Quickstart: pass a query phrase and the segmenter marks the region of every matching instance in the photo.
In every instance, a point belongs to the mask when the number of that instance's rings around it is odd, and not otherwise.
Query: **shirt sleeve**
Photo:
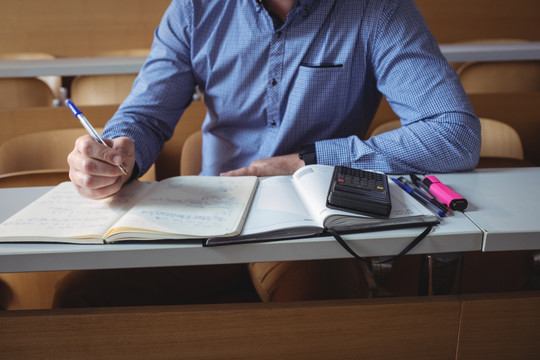
[[[419,11],[412,0],[388,0],[378,16],[379,20],[377,28],[370,45],[370,60],[379,91],[384,95],[402,123],[401,128],[362,141],[357,136],[316,142],[317,162],[382,171],[388,173],[408,173],[449,172],[472,169],[478,162],[481,143],[480,134],[480,124],[457,76],[445,59]]]
[[[193,75],[189,58],[190,51],[189,42],[192,23],[189,10],[183,6],[189,6],[189,2],[172,1],[155,32],[154,39],[150,53],[134,83],[131,92],[110,121],[105,126],[103,136],[112,139],[121,136],[127,136],[135,142],[136,162],[139,172],[139,176],[145,173],[155,161],[166,141],[172,137],[176,125],[181,116],[192,100],[195,87],[195,80]]]

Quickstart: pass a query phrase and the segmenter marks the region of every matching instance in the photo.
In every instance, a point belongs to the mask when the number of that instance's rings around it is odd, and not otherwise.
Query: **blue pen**
[[[75,105],[71,100],[67,99],[65,102],[66,106],[69,108],[76,118],[78,118],[83,126],[88,132],[97,142],[102,144],[108,146],[105,142],[99,135],[90,123],[82,113]],[[117,165],[124,175],[128,175],[127,170],[121,165]]]
[[[410,187],[406,185],[406,184],[399,180],[394,178],[391,178],[394,182],[410,195],[427,208],[431,211],[438,215],[440,217],[445,217],[446,213],[443,211],[437,208],[436,206],[425,199],[417,193]]]

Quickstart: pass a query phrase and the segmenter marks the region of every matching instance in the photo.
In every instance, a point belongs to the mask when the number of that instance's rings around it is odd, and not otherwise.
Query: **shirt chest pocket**
[[[342,119],[345,111],[346,99],[342,92],[349,88],[348,70],[341,64],[323,64],[314,65],[308,64],[300,65],[297,73],[291,85],[284,117],[295,119],[302,119],[310,123],[312,127],[322,127],[327,126],[328,122],[335,119]]]

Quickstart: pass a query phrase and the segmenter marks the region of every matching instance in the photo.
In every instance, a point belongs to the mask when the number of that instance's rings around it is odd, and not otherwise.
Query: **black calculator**
[[[341,210],[354,212],[377,217],[388,217],[391,210],[391,202],[387,176],[383,173],[340,166],[336,166],[334,171],[327,198],[327,206],[333,208]]]

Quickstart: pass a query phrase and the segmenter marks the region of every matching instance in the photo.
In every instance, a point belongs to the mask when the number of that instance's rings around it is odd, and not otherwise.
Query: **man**
[[[68,158],[71,179],[81,194],[95,199],[113,195],[128,181],[144,173],[153,163],[191,99],[196,85],[203,93],[208,112],[203,125],[203,154],[202,175],[267,175],[290,174],[307,163],[338,165],[395,173],[449,172],[471,169],[477,164],[480,147],[480,125],[455,73],[449,67],[412,0],[353,0],[345,1],[287,0],[199,1],[173,0],[156,31],[150,54],[133,86],[132,92],[106,127],[103,136],[111,139],[112,150],[100,145],[87,136],[78,139],[75,148]],[[362,288],[357,264],[352,260],[249,264],[249,274],[260,297],[266,301],[362,296]],[[130,276],[149,283],[166,270],[172,284],[177,284],[180,294],[171,295],[172,302],[191,302],[189,292],[218,285],[228,288],[247,278],[244,266],[236,265],[210,270],[206,267],[134,270],[74,273],[61,285],[58,300],[79,292],[99,297],[89,284],[94,280],[97,288],[106,279],[122,287],[115,292],[126,294],[125,278]],[[380,102],[383,93],[402,122],[401,128],[364,141],[360,140],[368,128]],[[142,286],[122,300],[110,299],[104,301],[114,304],[148,291]],[[187,275],[199,279],[203,286],[185,284]],[[118,164],[124,164],[131,176],[121,176]],[[69,306],[70,301],[57,300],[57,304]]]

